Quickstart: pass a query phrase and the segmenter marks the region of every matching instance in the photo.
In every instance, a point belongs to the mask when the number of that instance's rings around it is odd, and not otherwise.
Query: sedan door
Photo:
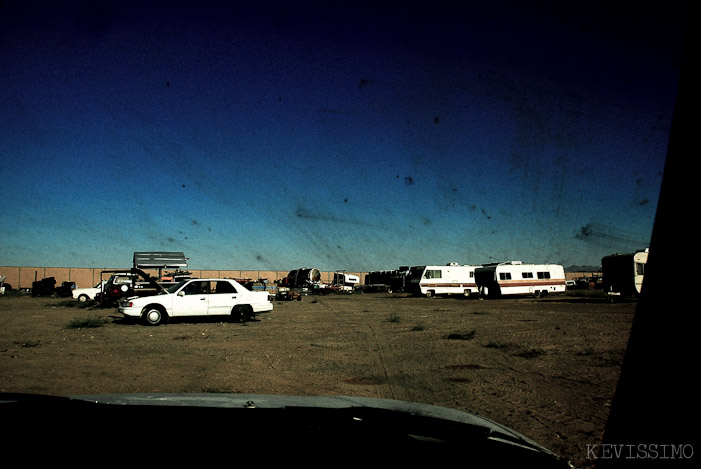
[[[209,299],[209,315],[229,315],[235,305],[239,302],[241,294],[237,290],[235,286],[231,282],[224,280],[219,280],[211,282],[211,291]]]
[[[208,314],[209,302],[209,296],[210,286],[208,281],[192,280],[177,292],[174,298],[172,307],[174,316],[201,316]]]

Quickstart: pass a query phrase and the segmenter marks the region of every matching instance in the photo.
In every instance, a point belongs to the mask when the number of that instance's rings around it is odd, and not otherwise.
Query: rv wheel
[[[464,290],[463,296],[466,297],[470,297],[471,293],[472,292],[468,289]]]
[[[434,295],[433,291],[429,290],[427,291],[426,292],[426,297],[430,297],[429,298],[433,296]]]

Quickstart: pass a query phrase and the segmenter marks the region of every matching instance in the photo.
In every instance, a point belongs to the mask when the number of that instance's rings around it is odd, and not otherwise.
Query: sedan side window
[[[186,295],[190,295],[207,294],[209,293],[209,282],[202,282],[196,281],[188,284],[183,290]]]
[[[231,283],[223,281],[217,281],[214,287],[215,289],[213,293],[222,293],[226,294],[231,293],[237,293],[237,291],[233,285]]]

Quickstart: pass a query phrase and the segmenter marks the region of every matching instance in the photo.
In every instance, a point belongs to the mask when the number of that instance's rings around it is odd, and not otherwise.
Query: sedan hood
[[[50,423],[64,412],[68,418],[60,422],[77,422],[84,415],[90,422],[90,433],[104,426],[111,429],[125,426],[140,434],[172,435],[174,440],[211,446],[218,441],[246,441],[246,448],[270,450],[264,457],[276,457],[275,449],[290,448],[313,457],[320,448],[340,453],[344,462],[366,456],[374,451],[375,459],[390,455],[393,462],[407,458],[407,462],[415,462],[415,457],[428,457],[435,461],[459,457],[486,464],[567,468],[569,464],[550,451],[524,436],[504,426],[474,414],[427,404],[385,399],[338,396],[296,396],[253,394],[117,394],[43,398],[6,395],[1,401],[3,410],[51,410]]]
[[[154,288],[157,292],[162,293],[166,292],[165,288],[157,282],[157,280],[151,276],[146,272],[140,269],[136,268],[132,268],[131,271],[141,276],[150,286]]]

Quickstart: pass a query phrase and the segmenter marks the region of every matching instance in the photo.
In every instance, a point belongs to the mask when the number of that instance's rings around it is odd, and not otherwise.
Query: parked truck
[[[410,266],[400,266],[398,269],[373,271],[366,273],[365,280],[362,290],[365,292],[385,292],[389,293],[396,292],[403,292],[407,290],[407,281],[409,277],[410,270]]]
[[[107,270],[102,271],[101,275],[110,274],[109,278],[103,284],[102,291],[96,296],[101,306],[112,306],[121,298],[126,297],[155,295],[164,291],[170,283],[163,285],[157,282],[157,278],[153,277],[141,269],[135,268],[129,269]]]
[[[36,273],[35,275],[35,280],[32,284],[31,293],[32,296],[51,296],[55,293],[56,280],[54,277],[50,277],[44,278],[40,280],[36,280]]]

